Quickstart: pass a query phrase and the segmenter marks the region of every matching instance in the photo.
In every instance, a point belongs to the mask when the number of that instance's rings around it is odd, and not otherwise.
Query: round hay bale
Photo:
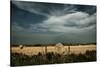
[[[19,48],[22,49],[23,49],[23,45],[19,45]]]

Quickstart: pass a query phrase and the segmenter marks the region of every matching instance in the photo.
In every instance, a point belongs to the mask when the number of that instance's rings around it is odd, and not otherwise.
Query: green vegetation
[[[62,55],[56,53],[56,54],[52,52],[50,52],[44,55],[40,53],[37,54],[39,55],[34,55],[30,56],[26,55],[19,53],[21,54],[17,53],[11,53],[11,66],[21,66],[30,65],[34,65],[49,64],[53,64],[64,63],[68,63],[81,62],[85,62],[96,61],[96,51],[86,51],[86,53],[85,54],[81,54],[75,55],[77,54]]]

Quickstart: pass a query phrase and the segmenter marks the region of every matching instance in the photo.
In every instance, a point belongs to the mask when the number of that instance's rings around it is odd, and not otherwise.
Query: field
[[[39,52],[43,54],[45,53],[45,46],[39,46],[41,47],[37,46],[32,46],[34,47],[30,46],[32,47],[27,46],[25,47],[22,48],[24,49],[20,49],[20,47],[11,47],[11,52],[14,53],[21,53],[27,55],[31,55],[29,56],[33,55],[37,55]],[[74,46],[70,46],[70,54],[71,53],[76,54],[80,54],[80,53],[84,54],[87,50],[89,51],[96,50],[96,45],[78,45]],[[64,53],[62,54],[67,54],[68,52],[68,48],[69,46],[47,46],[47,52],[52,52],[61,54]]]
[[[23,45],[19,46],[12,46],[11,49],[11,66],[19,66],[32,65],[36,65],[49,64],[53,64],[64,63],[68,63],[81,62],[85,62],[96,61],[96,45],[90,44],[92,45],[79,45],[71,46],[73,45],[67,46],[62,45],[48,46],[21,46]]]

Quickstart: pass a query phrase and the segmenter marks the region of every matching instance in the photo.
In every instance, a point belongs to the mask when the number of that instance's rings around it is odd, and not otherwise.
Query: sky
[[[13,1],[15,0],[11,1],[11,38],[12,44],[47,44],[62,43],[96,43],[96,10],[96,6],[94,5],[88,5],[70,4],[64,4],[52,3],[34,2],[28,1],[30,2],[20,1]]]

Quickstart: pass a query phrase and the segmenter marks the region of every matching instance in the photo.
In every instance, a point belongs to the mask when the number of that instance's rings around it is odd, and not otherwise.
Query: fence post
[[[45,64],[48,62],[46,61],[47,59],[47,46],[45,46]]]
[[[68,45],[68,56],[70,53],[70,45]]]

